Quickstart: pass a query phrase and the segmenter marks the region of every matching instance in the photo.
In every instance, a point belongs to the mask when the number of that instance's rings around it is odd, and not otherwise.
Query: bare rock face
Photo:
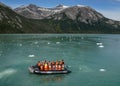
[[[74,7],[70,7],[63,10],[59,13],[57,13],[54,15],[52,15],[52,18],[56,19],[54,20],[58,19],[58,20],[62,19],[62,14],[65,14],[69,19],[74,20],[75,20],[86,23],[90,23],[95,22],[103,18],[104,18],[104,16],[93,9],[87,6],[72,6]]]
[[[15,12],[17,12],[19,14],[28,18],[37,19],[42,19],[54,14],[59,12],[64,9],[68,7],[67,6],[59,5],[54,8],[45,8],[36,6],[36,5],[31,4],[27,6],[22,6],[15,9],[14,8]]]
[[[41,19],[48,18],[46,19],[54,18],[56,20],[58,19],[59,20],[63,18],[63,14],[64,14],[69,18],[73,20],[77,20],[85,23],[90,23],[94,21],[98,21],[100,19],[104,18],[104,16],[93,9],[87,6],[81,5],[71,6],[71,7],[69,6],[59,5],[53,8],[45,8],[36,6],[36,5],[31,4],[27,6],[22,6],[15,9],[16,12],[28,18],[37,19]]]
[[[13,28],[18,28],[19,29],[23,28],[22,23],[22,21],[20,17],[19,18],[19,14],[18,16],[14,11],[13,12],[11,8],[1,3],[0,4],[0,23],[7,24],[11,25]],[[8,12],[9,10],[9,14]]]

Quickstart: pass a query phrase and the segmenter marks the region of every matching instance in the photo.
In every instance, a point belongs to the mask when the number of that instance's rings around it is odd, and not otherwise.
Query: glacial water
[[[10,34],[6,34],[4,35],[0,35],[0,86],[120,86],[120,35],[112,35],[106,34],[108,35],[101,34],[103,35],[97,34],[46,34],[36,34],[38,35],[32,34],[25,35],[17,34],[12,35]],[[55,60],[59,60],[64,59],[65,63],[65,64],[69,66],[69,68],[73,72],[69,74],[57,75],[40,75],[30,74],[28,70],[28,67],[32,65],[36,64],[36,62],[40,60],[41,61],[45,60],[45,59],[49,61]]]

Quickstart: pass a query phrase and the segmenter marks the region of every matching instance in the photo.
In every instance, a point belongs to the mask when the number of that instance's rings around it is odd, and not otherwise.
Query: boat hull
[[[37,74],[45,75],[49,74],[47,75],[54,74],[66,74],[71,73],[71,71],[66,69],[65,67],[65,70],[57,70],[45,71],[41,71],[36,67],[31,66],[31,67],[28,68],[30,72],[30,73]]]

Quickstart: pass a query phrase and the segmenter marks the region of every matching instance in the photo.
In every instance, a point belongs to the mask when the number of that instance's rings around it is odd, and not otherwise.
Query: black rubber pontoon
[[[66,68],[64,69],[66,70],[54,70],[48,71],[50,70],[46,71],[41,71],[37,68],[39,67],[36,67],[32,66],[28,68],[30,72],[31,73],[44,75],[49,74],[67,74],[72,72]]]

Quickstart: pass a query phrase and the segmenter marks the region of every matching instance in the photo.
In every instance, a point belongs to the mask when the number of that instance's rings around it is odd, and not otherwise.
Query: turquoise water
[[[78,34],[77,35],[71,34],[47,34],[37,35],[33,34],[25,35],[12,35],[8,34],[10,35],[0,35],[0,86],[120,86],[120,35],[104,35]],[[30,74],[28,70],[28,67],[35,64],[39,60],[41,61],[46,59],[52,61],[64,59],[66,64],[69,66],[72,73],[68,74],[58,75],[40,75]]]

